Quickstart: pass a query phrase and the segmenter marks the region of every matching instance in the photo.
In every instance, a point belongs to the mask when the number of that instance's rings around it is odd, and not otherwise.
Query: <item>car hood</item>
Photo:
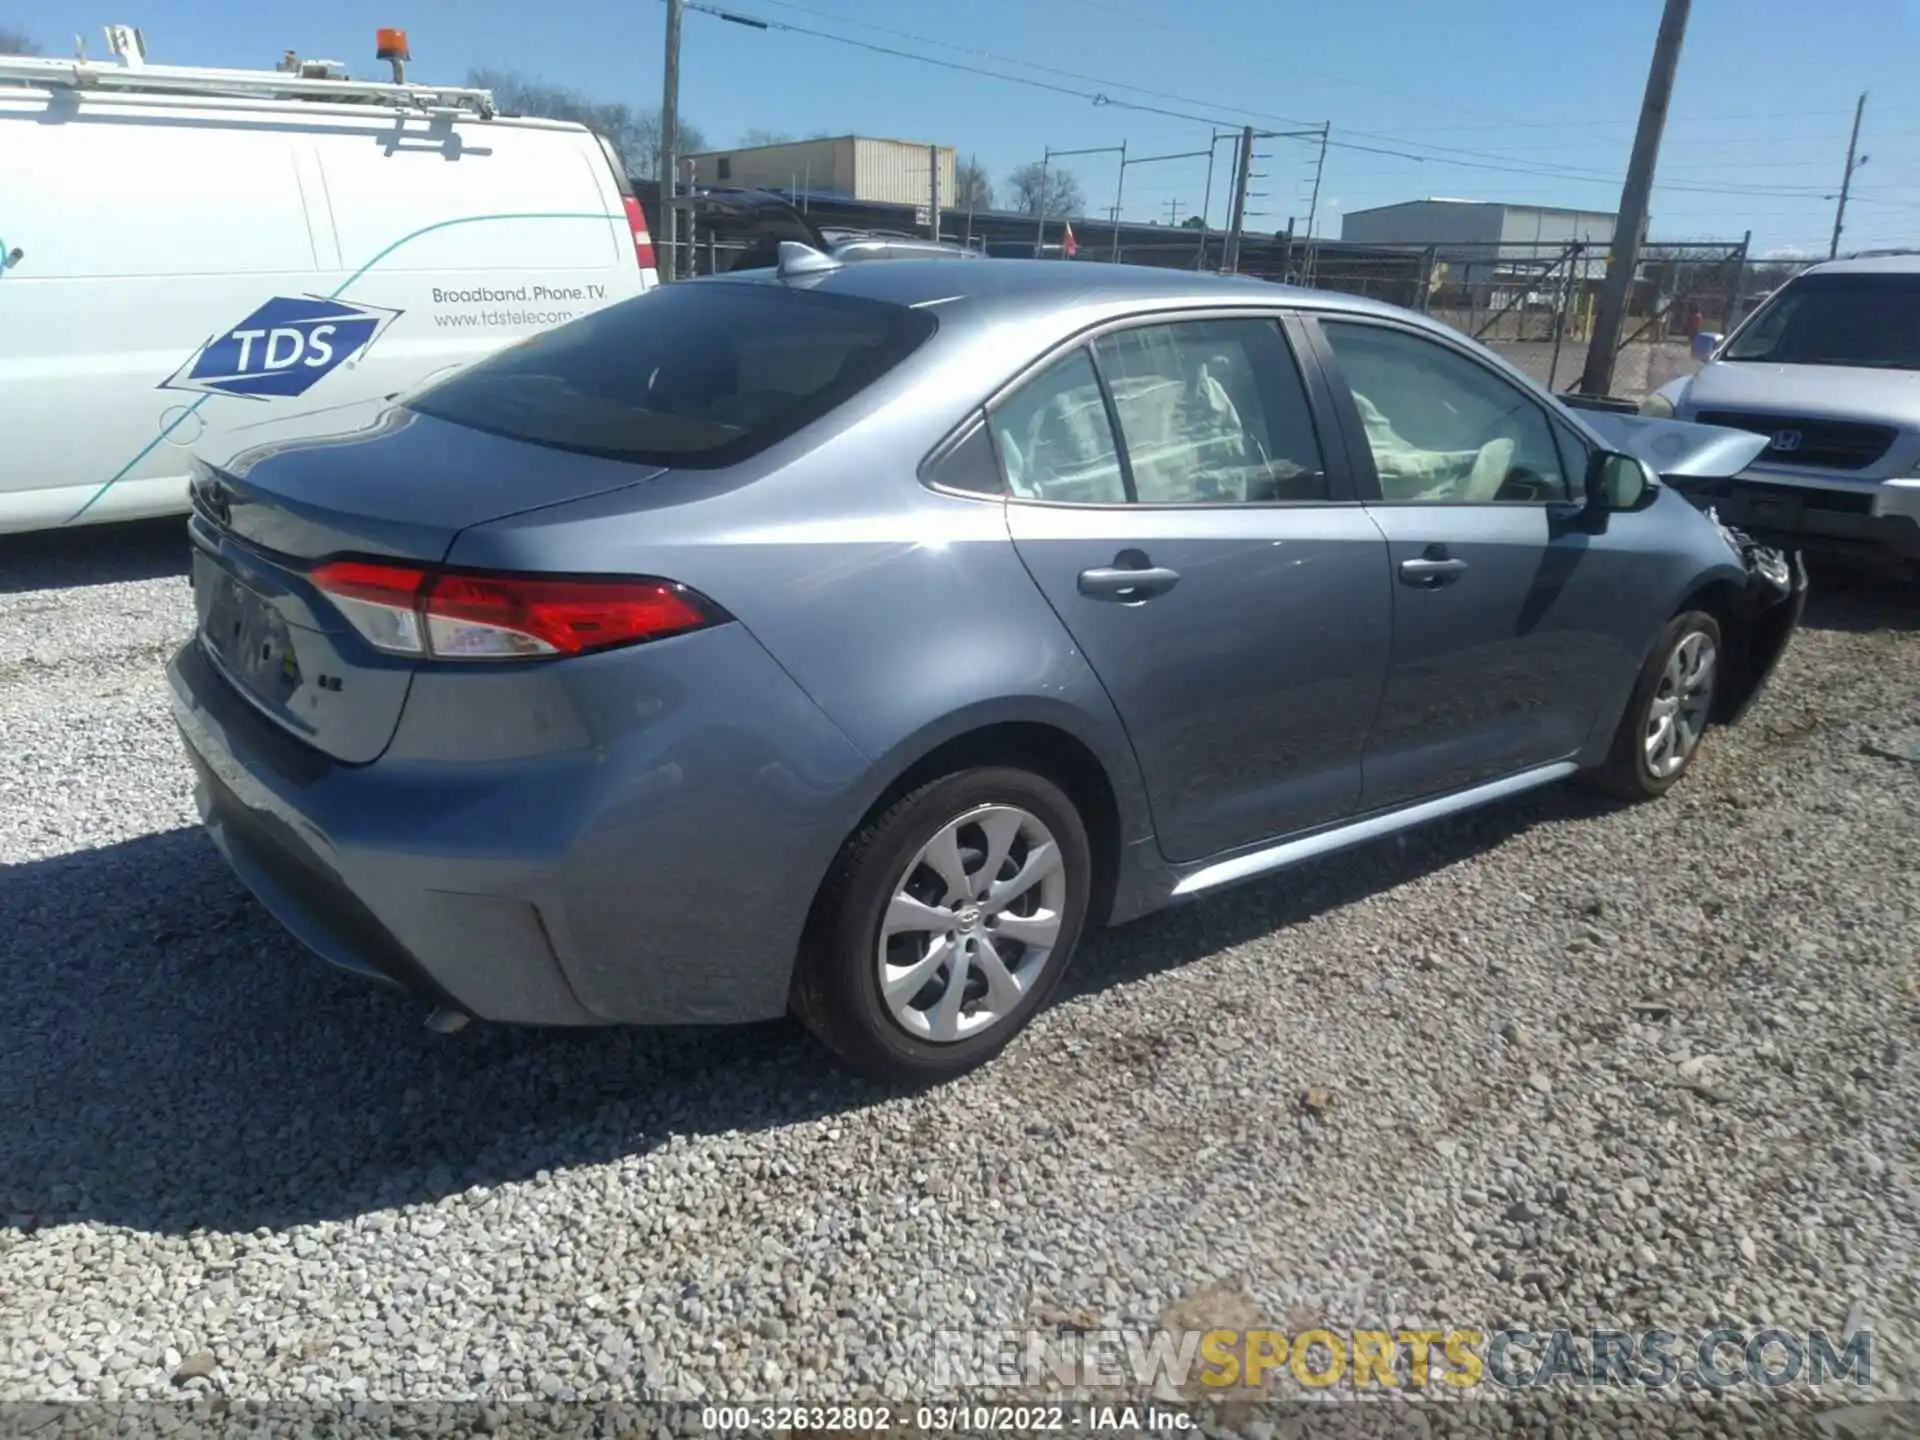
[[[1687,411],[1755,411],[1827,417],[1920,428],[1920,372],[1906,370],[1720,361],[1709,364],[1694,377],[1682,398]]]
[[[1582,410],[1580,418],[1612,448],[1642,459],[1663,477],[1695,479],[1724,479],[1740,474],[1769,444],[1768,437],[1744,430],[1621,413]]]

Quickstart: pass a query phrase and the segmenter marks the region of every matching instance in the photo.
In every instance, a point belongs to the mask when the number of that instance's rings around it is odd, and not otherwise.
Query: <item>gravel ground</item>
[[[1819,596],[1772,692],[1743,728],[1717,734],[1691,777],[1667,802],[1625,810],[1565,786],[1107,933],[1084,954],[1058,1001],[994,1067],[935,1093],[897,1096],[843,1077],[788,1024],[719,1032],[424,1032],[421,1007],[334,975],[301,953],[248,898],[200,835],[162,698],[161,658],[191,623],[175,525],[0,544],[0,1400],[258,1399],[932,1398],[932,1332],[1180,1324],[1472,1325],[1874,1327],[1876,1391],[1920,1399],[1920,765],[1894,757],[1920,739],[1920,596],[1866,584]]]

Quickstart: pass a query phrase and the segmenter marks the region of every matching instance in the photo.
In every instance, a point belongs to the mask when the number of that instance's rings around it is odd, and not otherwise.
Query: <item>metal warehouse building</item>
[[[1604,266],[1604,250],[1612,240],[1615,223],[1614,213],[1445,198],[1428,198],[1345,213],[1342,219],[1341,239],[1347,242],[1434,247],[1437,259],[1447,262],[1455,280],[1491,279],[1501,264],[1551,259],[1556,250],[1577,240],[1592,244],[1595,254],[1586,266]]]
[[[689,155],[696,187],[736,187],[830,194],[857,201],[920,206],[929,204],[933,146],[926,142],[847,136],[707,152]],[[956,159],[953,147],[938,147],[942,206],[950,208],[956,185]]]

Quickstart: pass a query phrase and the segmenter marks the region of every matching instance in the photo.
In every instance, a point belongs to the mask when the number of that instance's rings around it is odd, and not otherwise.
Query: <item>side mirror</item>
[[[1691,357],[1696,361],[1704,363],[1710,360],[1725,338],[1722,334],[1710,332],[1699,332],[1692,337],[1690,349]]]
[[[1638,457],[1622,453],[1599,451],[1592,454],[1585,474],[1583,505],[1576,519],[1576,527],[1593,535],[1606,534],[1612,512],[1638,509],[1653,485],[1648,469]]]

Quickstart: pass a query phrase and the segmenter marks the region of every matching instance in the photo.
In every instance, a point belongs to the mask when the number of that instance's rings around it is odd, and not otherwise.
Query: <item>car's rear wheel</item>
[[[1718,621],[1705,611],[1687,611],[1673,618],[1664,629],[1638,679],[1606,762],[1583,777],[1601,789],[1630,800],[1657,799],[1679,781],[1693,761],[1711,716],[1719,678],[1722,638]]]
[[[1051,780],[1012,767],[982,767],[951,774],[913,790],[872,819],[847,843],[826,883],[795,978],[793,1004],[801,1020],[848,1065],[874,1078],[925,1083],[957,1076],[993,1056],[1023,1028],[1056,986],[1081,938],[1093,870],[1085,826],[1073,803]]]

